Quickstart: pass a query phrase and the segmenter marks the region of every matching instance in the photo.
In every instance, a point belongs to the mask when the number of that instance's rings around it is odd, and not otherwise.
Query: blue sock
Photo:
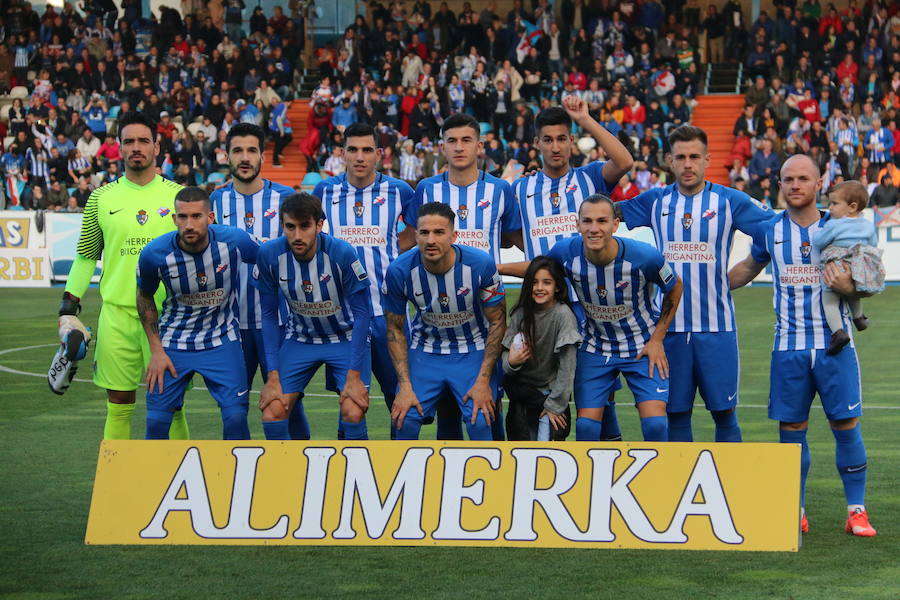
[[[249,426],[247,420],[248,405],[242,404],[234,405],[222,407],[221,412],[221,416],[223,423],[223,440],[250,440]]]
[[[266,439],[269,440],[289,440],[291,439],[289,431],[288,420],[283,418],[282,420],[267,422],[263,421],[263,427]]]
[[[861,434],[859,423],[853,429],[845,430],[832,430],[836,443],[836,466],[843,483],[846,499],[848,505],[864,505],[865,492],[867,473],[867,459],[865,446]]]
[[[599,441],[602,428],[602,421],[584,417],[576,417],[576,441]]]
[[[172,412],[156,410],[147,410],[146,432],[145,435],[146,439],[169,439],[169,430],[174,416]]]
[[[305,412],[302,399],[303,395],[301,394],[294,406],[289,416],[289,429],[290,439],[297,440],[309,440],[311,435],[310,428]]]
[[[604,410],[599,440],[602,441],[622,441],[622,435],[617,417],[615,401],[611,401]]]
[[[811,461],[809,447],[807,441],[807,430],[796,431],[784,430],[780,430],[780,443],[799,443],[801,446],[801,476],[800,503],[801,507],[805,507],[805,493],[807,476],[809,472]]]
[[[357,423],[348,422],[343,420],[340,421],[340,430],[342,430],[344,435],[344,439],[349,440],[368,440],[366,419],[363,419]]]
[[[663,442],[668,441],[668,420],[666,416],[654,416],[640,419],[644,441],[651,442]]]
[[[742,442],[741,430],[736,415],[736,410],[725,410],[723,411],[712,411],[711,414],[715,423],[715,442]]]
[[[688,411],[668,413],[668,429],[669,441],[678,442],[693,442],[691,419],[692,419],[692,411]]]

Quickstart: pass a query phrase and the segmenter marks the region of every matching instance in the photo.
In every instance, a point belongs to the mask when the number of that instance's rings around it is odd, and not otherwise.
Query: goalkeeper
[[[104,264],[99,292],[103,301],[98,324],[93,366],[93,382],[107,391],[107,414],[103,439],[131,439],[131,416],[134,410],[136,391],[150,357],[150,349],[136,309],[136,271],[140,251],[154,238],[175,229],[171,213],[174,206],[174,198],[181,186],[156,174],[156,161],[159,150],[156,123],[142,113],[128,112],[118,120],[118,133],[125,169],[125,176],[93,191],[86,205],[75,259],[71,268],[59,312],[60,338],[64,339],[73,328],[87,335],[86,329],[77,316],[80,310],[80,300],[87,290],[97,262],[102,256]],[[175,414],[170,433],[172,439],[188,439],[188,429],[182,410]],[[158,308],[165,294],[161,288],[156,296]]]

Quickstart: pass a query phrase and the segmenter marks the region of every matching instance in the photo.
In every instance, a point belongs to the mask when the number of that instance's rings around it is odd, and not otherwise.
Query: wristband
[[[62,300],[59,309],[58,316],[69,315],[76,316],[81,312],[80,298],[74,296],[69,292],[64,292]]]

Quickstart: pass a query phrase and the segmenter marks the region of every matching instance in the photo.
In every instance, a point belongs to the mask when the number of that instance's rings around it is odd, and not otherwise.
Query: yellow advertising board
[[[0,247],[0,287],[50,287],[51,264],[48,249],[32,249],[10,250]]]
[[[790,444],[610,443],[525,443],[435,442],[105,441],[101,444],[86,537],[87,544],[228,544],[413,546],[417,545],[797,551],[799,544],[799,446]]]

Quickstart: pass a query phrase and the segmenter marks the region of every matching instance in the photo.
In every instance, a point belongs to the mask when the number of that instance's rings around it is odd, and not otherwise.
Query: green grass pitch
[[[812,530],[798,554],[667,551],[629,551],[439,548],[87,547],[83,542],[98,447],[105,413],[105,393],[88,383],[77,383],[60,399],[49,392],[44,379],[0,370],[0,490],[0,598],[65,599],[137,598],[418,597],[474,598],[478,597],[707,598],[900,598],[900,384],[900,288],[894,287],[864,303],[874,326],[857,337],[862,365],[865,415],[862,423],[870,462],[867,504],[878,537],[858,540],[843,533],[845,510],[841,484],[834,467],[834,442],[817,402],[814,408],[809,435],[813,462],[808,484],[807,505]],[[765,418],[773,318],[770,287],[745,289],[736,293],[742,364],[740,420],[745,441],[777,441],[776,425]],[[45,374],[53,351],[50,346],[7,352],[11,349],[51,344],[55,337],[55,314],[61,290],[0,290],[0,364],[7,369]],[[195,390],[188,393],[187,412],[193,437],[215,439],[221,436],[218,411],[205,391]],[[338,405],[316,378],[306,405],[316,439],[334,438]],[[619,413],[626,439],[640,439],[639,423],[626,390],[619,396]],[[380,400],[373,399],[368,422],[374,439],[387,438],[387,415]],[[711,418],[699,407],[695,419],[695,439],[712,440]],[[95,328],[99,299],[95,289],[86,297],[83,321]],[[133,422],[135,437],[143,435],[144,405],[141,400]],[[251,408],[251,431],[256,439],[263,438],[258,416]],[[81,377],[89,377],[89,363],[83,362]],[[425,437],[433,435],[433,427],[423,430]]]

